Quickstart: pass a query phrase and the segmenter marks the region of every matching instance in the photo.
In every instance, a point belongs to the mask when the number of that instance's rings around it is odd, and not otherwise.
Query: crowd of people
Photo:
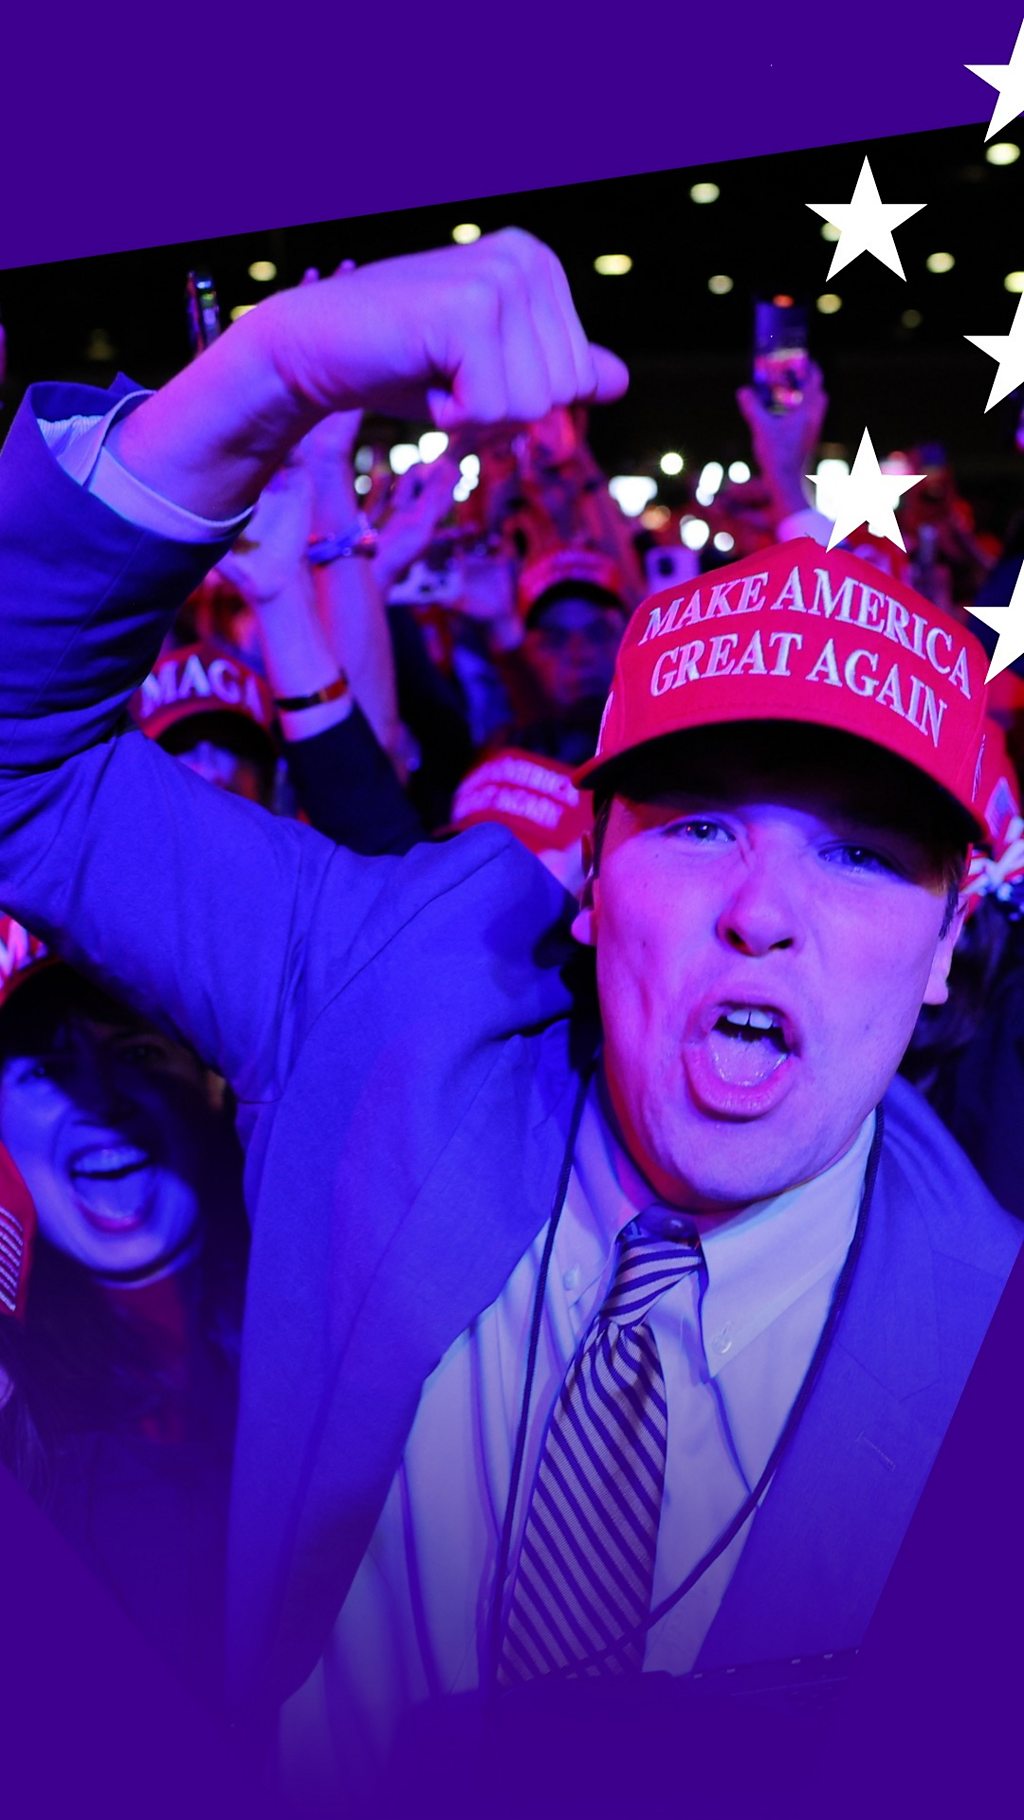
[[[715,531],[689,580],[662,587],[659,556],[680,549],[678,512],[625,518],[587,444],[588,414],[625,384],[616,361],[585,343],[555,261],[523,237],[307,282],[246,318],[151,400],[125,386],[27,400],[8,439],[1,564],[9,609],[0,713],[0,1454],[177,1670],[212,1703],[272,1717],[286,1700],[281,1761],[312,1803],[329,1756],[350,1789],[371,1789],[413,1708],[492,1684],[519,1725],[524,1683],[659,1667],[673,1673],[853,1650],[917,1492],[903,1491],[882,1546],[789,1511],[799,1553],[878,1555],[870,1593],[819,1599],[804,1636],[792,1584],[776,1632],[723,1619],[785,1497],[780,1452],[823,1446],[816,1408],[836,1333],[870,1283],[871,1229],[934,1218],[900,1193],[970,1204],[969,1335],[952,1365],[900,1393],[938,1443],[1012,1255],[1024,1203],[1013,1116],[1024,1072],[1024,825],[1020,805],[1024,678],[1009,670],[981,701],[985,659],[968,616],[1005,554],[980,536],[941,454],[902,505],[905,552],[863,531],[834,553],[807,487],[828,404],[816,367],[792,409],[777,413],[751,388],[721,403],[748,423],[755,474],[704,507]],[[824,587],[837,650],[845,585],[880,588],[956,638],[970,679],[925,753],[883,707],[784,668],[801,643],[791,590]],[[669,1442],[645,1409],[656,1540],[643,1539],[642,1496],[609,1439],[580,1425],[574,1384],[593,1413],[615,1379],[636,1406],[659,1374]],[[442,452],[393,476],[362,412],[409,414],[410,401],[448,435]],[[609,1234],[636,1230],[672,1312],[625,1316]],[[663,643],[684,605],[691,625],[721,634],[702,677]],[[585,1461],[616,1499],[627,1541],[602,1533]],[[683,1037],[698,1050],[675,1112],[666,1084]],[[783,1220],[799,1283],[769,1244],[771,1210],[793,1201]],[[802,1009],[781,959],[823,969]],[[474,298],[506,285],[514,310],[473,321]],[[934,1253],[957,1254],[943,1200]],[[274,336],[277,366],[261,398],[259,361]],[[811,823],[820,875],[801,871]]]

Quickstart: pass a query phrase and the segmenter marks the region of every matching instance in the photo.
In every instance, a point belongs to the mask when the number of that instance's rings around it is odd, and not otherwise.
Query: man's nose
[[[740,874],[722,909],[718,923],[719,938],[733,951],[757,957],[778,950],[798,949],[802,944],[803,928],[799,892],[794,881],[788,879],[777,855],[745,856]]]

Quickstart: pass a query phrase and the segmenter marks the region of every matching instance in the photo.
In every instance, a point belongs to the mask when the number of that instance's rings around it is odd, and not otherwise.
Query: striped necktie
[[[667,1414],[664,1379],[656,1343],[646,1320],[659,1297],[702,1262],[697,1235],[680,1220],[681,1237],[650,1236],[630,1225],[619,1238],[620,1252],[612,1285],[564,1379],[546,1433],[528,1512],[498,1666],[498,1681],[506,1685],[550,1674],[621,1674],[641,1669],[644,1651],[644,1634],[629,1637],[649,1615],[666,1458]]]

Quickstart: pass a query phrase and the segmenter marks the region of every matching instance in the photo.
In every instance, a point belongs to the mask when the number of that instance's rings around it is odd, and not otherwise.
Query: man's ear
[[[593,834],[589,831],[582,836],[582,852],[584,876],[579,895],[579,906],[571,926],[571,933],[580,944],[593,947],[596,943],[597,916],[598,912],[597,899],[599,888],[595,867],[595,854]]]
[[[968,900],[966,894],[962,892],[949,927],[939,939],[932,962],[923,1000],[924,1005],[938,1006],[947,1002],[949,995],[948,977],[954,950],[965,920]]]

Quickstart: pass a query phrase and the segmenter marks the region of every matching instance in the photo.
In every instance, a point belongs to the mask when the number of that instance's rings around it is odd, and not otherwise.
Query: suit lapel
[[[536,1037],[509,1040],[398,1228],[392,1235],[366,1234],[375,1262],[363,1272],[364,1290],[351,1318],[335,1368],[321,1399],[303,1485],[297,1489],[277,1592],[267,1613],[264,1698],[279,1699],[304,1680],[318,1657],[377,1521],[416,1410],[423,1384],[453,1342],[496,1297],[549,1216],[582,1083],[570,1059],[571,1028],[563,1021]]]
[[[859,1643],[891,1567],[952,1410],[923,1422],[912,1411],[915,1394],[932,1383],[939,1369],[932,1253],[923,1213],[911,1198],[898,1192],[900,1178],[883,1144],[877,1181],[853,1282],[820,1376],[751,1529],[740,1560],[697,1662],[702,1669],[828,1652]]]

